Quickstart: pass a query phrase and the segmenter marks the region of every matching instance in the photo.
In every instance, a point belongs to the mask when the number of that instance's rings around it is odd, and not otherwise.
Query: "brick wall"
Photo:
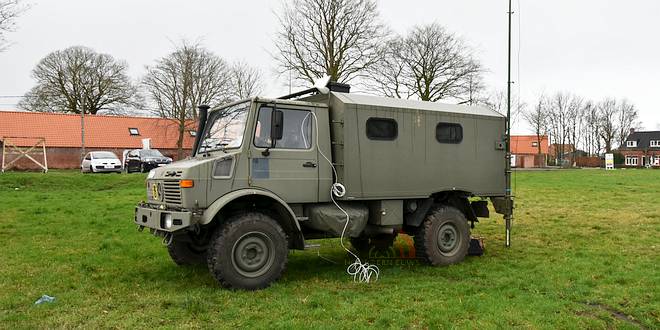
[[[604,167],[604,163],[605,161],[599,157],[577,157],[576,160],[576,166],[581,167]]]
[[[516,154],[516,167],[519,168],[545,167],[546,155],[544,154]]]
[[[79,169],[81,162],[81,148],[46,148],[48,167],[50,169]],[[8,170],[40,170],[40,168],[30,160],[24,157],[17,162]],[[110,149],[106,148],[102,149],[94,148],[86,148],[85,152],[98,151],[110,151],[115,153],[120,160],[122,159],[124,148],[118,148]],[[175,160],[177,160],[177,149],[159,149],[162,154]],[[43,156],[39,154],[31,156],[40,162],[43,162]],[[10,155],[6,161],[6,164],[16,157],[15,155]],[[184,150],[184,158],[190,155],[191,150]],[[1,149],[0,150],[0,164],[2,161]]]

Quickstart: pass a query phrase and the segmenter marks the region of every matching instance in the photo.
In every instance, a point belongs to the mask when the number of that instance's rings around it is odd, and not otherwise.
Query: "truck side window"
[[[397,123],[394,119],[386,118],[378,118],[372,117],[367,120],[366,125],[366,133],[368,138],[372,140],[395,140],[398,135],[398,127]]]
[[[311,132],[313,119],[308,110],[303,110],[283,109],[277,106],[277,110],[283,111],[284,126],[283,124],[283,135],[282,139],[275,141],[275,149],[310,149],[312,145],[312,136]],[[271,147],[270,134],[272,107],[262,106],[259,110],[254,140],[254,146],[265,148]]]
[[[452,123],[440,122],[436,127],[436,138],[438,142],[443,143],[457,144],[461,142],[463,137],[463,133],[462,126],[456,123]]]

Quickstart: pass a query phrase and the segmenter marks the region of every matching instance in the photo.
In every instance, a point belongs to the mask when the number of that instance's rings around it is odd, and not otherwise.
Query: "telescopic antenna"
[[[510,248],[511,242],[511,224],[513,216],[513,207],[511,183],[511,133],[511,83],[512,85],[511,76],[511,19],[513,13],[511,7],[511,0],[507,1],[509,6],[508,15],[508,63],[507,72],[508,76],[507,89],[507,111],[505,131],[506,157],[505,155],[506,164],[505,168],[506,186],[505,190],[506,208],[505,215],[504,215],[506,231],[505,246]]]

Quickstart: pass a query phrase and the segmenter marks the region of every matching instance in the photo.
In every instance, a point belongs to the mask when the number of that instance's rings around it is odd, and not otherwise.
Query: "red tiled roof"
[[[171,120],[162,118],[95,115],[85,115],[85,146],[91,148],[142,148],[142,139],[151,138],[150,147],[160,149],[175,149],[178,138],[178,124]],[[38,138],[45,138],[46,147],[81,147],[81,116],[77,114],[65,114],[30,112],[0,111],[0,139],[7,137],[27,137],[31,139],[11,139],[11,142],[20,146],[32,146]],[[183,148],[190,149],[194,143],[194,138],[187,131],[184,135]],[[139,135],[131,136],[128,128],[138,128]],[[187,130],[194,130],[197,125],[191,121],[187,126]]]
[[[538,140],[536,135],[511,135],[511,150],[512,154],[538,154],[538,147],[532,145],[533,142],[537,142]],[[548,154],[548,147],[549,145],[547,136],[542,136],[541,141],[541,154]]]

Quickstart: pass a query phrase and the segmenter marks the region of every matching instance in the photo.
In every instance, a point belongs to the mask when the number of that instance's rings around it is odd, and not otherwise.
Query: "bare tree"
[[[618,129],[616,121],[617,105],[617,101],[612,98],[608,98],[598,103],[600,136],[604,143],[605,147],[605,151],[608,153],[612,151],[613,147],[613,143],[616,137]]]
[[[569,150],[570,154],[571,166],[575,164],[578,145],[580,144],[582,136],[582,127],[583,123],[582,121],[583,99],[580,97],[572,94],[566,110],[567,124],[567,141],[572,150]]]
[[[473,101],[473,104],[483,105],[501,114],[506,116],[507,112],[507,92],[504,90],[494,90],[485,96],[480,96]],[[527,103],[521,100],[517,95],[512,93],[511,98],[511,119],[512,125],[516,123],[521,114],[524,114],[527,107]]]
[[[389,47],[384,65],[389,65],[389,69],[368,71],[371,82],[380,88],[373,90],[382,94],[408,98],[413,97],[421,100],[434,102],[443,99],[451,98],[472,103],[475,92],[484,85],[480,83],[481,66],[469,51],[469,47],[459,38],[437,23],[417,26],[405,37],[399,37],[390,42]]]
[[[27,8],[27,6],[21,4],[21,0],[0,0],[0,52],[6,50],[10,43],[7,39],[6,36],[7,33],[15,31],[16,27],[15,21],[18,16],[24,12]]]
[[[143,85],[147,91],[150,100],[155,106],[153,111],[158,115],[165,118],[169,118],[177,123],[179,135],[177,142],[178,157],[183,158],[183,140],[187,129],[191,129],[197,116],[196,106],[204,104],[216,104],[226,102],[233,98],[231,87],[231,72],[224,60],[197,44],[192,44],[185,42],[170,54],[158,60],[155,65],[147,68],[147,74],[143,81]]]
[[[532,128],[536,137],[537,143],[537,152],[539,155],[542,154],[542,141],[543,137],[547,134],[548,116],[546,111],[547,103],[547,99],[542,95],[539,99],[537,105],[527,111],[523,111],[522,115],[527,124]]]
[[[471,105],[488,104],[488,100],[491,95],[488,95],[486,86],[483,80],[482,71],[476,71],[470,74],[466,78],[467,82],[466,86],[467,90],[465,94],[466,99],[461,103]],[[516,99],[517,103],[516,104],[520,105],[519,99]]]
[[[406,66],[400,58],[400,55],[404,46],[402,40],[400,39],[393,39],[388,41],[383,48],[381,59],[365,70],[368,79],[362,81],[368,91],[380,95],[393,98],[409,98],[413,96],[412,91],[406,87]]]
[[[571,121],[574,116],[575,109],[580,107],[582,102],[581,98],[569,93],[563,92],[558,92],[548,99],[548,126],[553,146],[555,161],[561,165],[564,160],[564,156],[566,152],[574,152],[575,148],[572,150],[566,150],[566,145],[572,141],[572,123]]]
[[[282,73],[292,71],[298,81],[309,82],[327,74],[333,81],[347,82],[361,75],[363,71],[376,63],[381,56],[381,46],[388,30],[380,23],[375,0],[294,0],[288,4],[284,4],[279,17],[281,28],[276,37],[276,46],[280,55],[276,57]]]
[[[617,135],[618,139],[619,146],[622,146],[625,142],[631,130],[636,128],[639,126],[638,119],[638,112],[634,105],[624,98],[619,104],[617,111],[618,130],[619,130]]]
[[[598,106],[591,101],[586,101],[582,112],[584,127],[584,147],[586,152],[590,155],[598,155],[602,149],[601,146],[600,125],[599,120]]]
[[[257,95],[263,91],[263,84],[261,71],[254,67],[249,66],[246,62],[235,62],[230,69],[231,79],[231,88],[230,93],[231,97],[237,100],[243,99]]]
[[[127,64],[123,61],[116,60],[111,55],[98,53],[89,48],[77,46],[59,50],[51,53],[41,60],[33,70],[32,75],[37,81],[37,85],[30,90],[19,104],[20,108],[32,111],[51,112],[67,112],[96,114],[99,110],[118,111],[125,108],[136,106],[139,100],[136,98],[137,90],[127,75]]]

